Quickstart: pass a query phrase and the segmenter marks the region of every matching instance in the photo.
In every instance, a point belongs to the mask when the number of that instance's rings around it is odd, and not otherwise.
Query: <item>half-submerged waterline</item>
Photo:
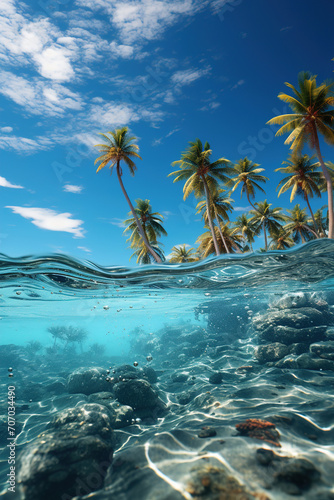
[[[189,265],[144,266],[139,268],[104,267],[62,255],[18,258],[1,257],[1,334],[0,357],[1,382],[0,477],[3,498],[44,500],[91,499],[145,500],[212,499],[282,499],[295,498],[329,500],[334,498],[332,484],[334,456],[333,398],[334,376],[334,241],[318,240],[288,251],[225,256]],[[15,396],[15,413],[8,424],[8,392]],[[10,469],[9,446],[15,440],[15,470]],[[15,492],[10,489],[10,478],[15,482]]]

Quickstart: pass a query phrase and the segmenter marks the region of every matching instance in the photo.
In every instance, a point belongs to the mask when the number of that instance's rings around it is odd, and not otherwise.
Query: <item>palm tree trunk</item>
[[[300,235],[302,240],[302,244],[305,244],[306,242],[306,241],[301,230],[299,230]]]
[[[206,198],[206,202],[207,216],[210,230],[212,235],[214,247],[215,247],[216,255],[219,256],[220,254],[219,248],[217,240],[214,229],[209,206],[210,196],[209,190],[206,179],[205,180],[205,175],[202,175],[202,177],[205,193]]]
[[[217,212],[215,206],[214,208],[215,218],[217,222],[217,225],[220,235],[222,241],[225,249],[226,251],[226,253],[230,253],[230,252],[227,246],[226,241],[223,235],[221,228],[220,223]]]
[[[314,134],[314,143],[316,151],[322,170],[324,176],[326,181],[327,186],[328,202],[329,228],[328,233],[328,238],[334,239],[334,216],[333,193],[333,189],[331,177],[323,160],[320,149],[319,140],[316,128],[314,125],[313,136]]]
[[[248,191],[247,192],[247,187],[246,189],[246,194],[249,204],[252,206],[255,211],[256,211],[256,210],[255,206],[251,203]]]
[[[263,221],[263,229],[264,233],[265,245],[265,251],[268,251],[268,246],[267,237],[265,225],[265,221]]]
[[[118,160],[116,169],[119,182],[123,193],[128,203],[133,216],[135,220],[140,234],[148,251],[156,261],[157,263],[161,263],[162,262],[160,258],[156,253],[150,246],[147,238],[140,223],[136,213],[128,195],[123,184],[121,176],[119,161]]]
[[[311,229],[311,228],[306,225],[305,224],[305,229],[310,232],[317,238],[319,238],[319,237],[316,232]]]
[[[308,196],[306,192],[304,192],[305,198],[306,201],[312,218],[316,233],[316,237],[319,238],[319,230],[316,222],[315,219],[313,212],[310,205]]]

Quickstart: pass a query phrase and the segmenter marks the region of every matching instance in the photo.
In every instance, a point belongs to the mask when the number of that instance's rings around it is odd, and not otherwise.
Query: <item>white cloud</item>
[[[147,41],[160,38],[168,27],[176,23],[183,17],[191,17],[212,3],[212,0],[126,0],[122,2],[117,2],[113,0],[76,0],[76,4],[87,9],[94,11],[105,11],[109,17],[111,22],[118,32],[120,39],[129,43],[144,43]]]
[[[253,208],[249,205],[250,206],[242,207],[236,206],[232,208],[236,211],[245,212],[246,212],[252,209]]]
[[[245,80],[242,79],[240,80],[233,86],[232,86],[231,90],[237,89],[239,87],[245,84]]]
[[[117,218],[113,218],[109,220],[109,223],[116,226],[124,229],[125,228],[124,221],[123,219]]]
[[[15,185],[6,180],[5,178],[0,176],[0,186],[2,187],[13,188],[20,189],[24,189],[23,186],[17,185]]]
[[[11,133],[13,130],[13,128],[11,127],[8,126],[0,128],[0,132],[7,133]]]
[[[32,114],[59,116],[63,115],[66,110],[81,110],[83,106],[83,102],[81,97],[60,84],[55,82],[47,82],[44,80],[36,79],[28,80],[22,77],[7,71],[2,71],[0,74],[0,93],[12,100],[17,104],[21,106]]]
[[[129,58],[133,57],[134,53],[134,49],[132,46],[128,45],[123,45],[121,44],[119,45],[114,41],[110,43],[110,48],[113,55],[123,58]]]
[[[32,219],[31,223],[42,229],[54,231],[61,231],[71,233],[77,238],[81,238],[84,237],[84,231],[82,227],[83,221],[81,220],[72,219],[72,214],[68,213],[57,213],[56,211],[46,208],[28,207],[10,206],[6,206],[6,208],[10,208],[15,214],[19,214],[26,219]]]
[[[36,139],[32,139],[23,137],[11,136],[0,136],[0,149],[11,150],[16,151],[20,153],[32,153],[39,150],[46,150],[53,146],[53,141],[45,137],[37,137]]]
[[[208,68],[202,69],[192,69],[182,70],[178,71],[172,76],[171,81],[176,85],[182,86],[191,84],[192,83],[202,77],[206,75],[212,70],[209,66]]]
[[[54,80],[59,81],[69,81],[73,79],[74,75],[74,71],[71,65],[69,60],[68,53],[65,48],[61,48],[49,47],[39,54],[35,56],[35,60],[38,64],[40,73],[43,77]]]
[[[86,115],[83,121],[91,128],[93,124],[101,130],[101,127],[108,127],[108,130],[116,126],[128,125],[128,124],[142,120],[153,122],[162,121],[163,113],[157,109],[148,109],[147,107],[138,105],[124,103],[110,102],[105,102],[102,104],[93,104],[90,110]]]
[[[78,246],[77,248],[85,252],[90,253],[91,253],[91,250],[89,248],[82,246]]]
[[[69,184],[65,184],[63,188],[63,191],[73,193],[78,194],[82,192],[83,188],[82,186],[73,185]]]

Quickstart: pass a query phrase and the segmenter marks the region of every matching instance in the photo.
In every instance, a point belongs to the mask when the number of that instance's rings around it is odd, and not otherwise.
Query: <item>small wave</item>
[[[91,261],[79,260],[69,256],[56,254],[41,256],[27,256],[19,258],[13,258],[0,254],[0,286],[4,288],[11,286],[26,286],[30,289],[40,286],[56,288],[92,291],[107,287],[120,288],[136,287],[136,289],[206,289],[210,290],[229,289],[237,289],[241,287],[256,287],[284,281],[306,283],[318,283],[334,277],[334,241],[325,239],[310,242],[286,251],[271,251],[264,253],[239,254],[225,255],[190,264],[162,264],[130,268],[115,266],[101,266]]]

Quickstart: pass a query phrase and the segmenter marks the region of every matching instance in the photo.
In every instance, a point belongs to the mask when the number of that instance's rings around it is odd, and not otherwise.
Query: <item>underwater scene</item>
[[[27,257],[14,259],[1,255],[1,333],[0,360],[1,378],[0,463],[1,499],[26,500],[235,500],[334,499],[334,241],[322,239],[289,250],[224,256],[186,265],[168,264],[135,268],[107,267],[61,255]]]

